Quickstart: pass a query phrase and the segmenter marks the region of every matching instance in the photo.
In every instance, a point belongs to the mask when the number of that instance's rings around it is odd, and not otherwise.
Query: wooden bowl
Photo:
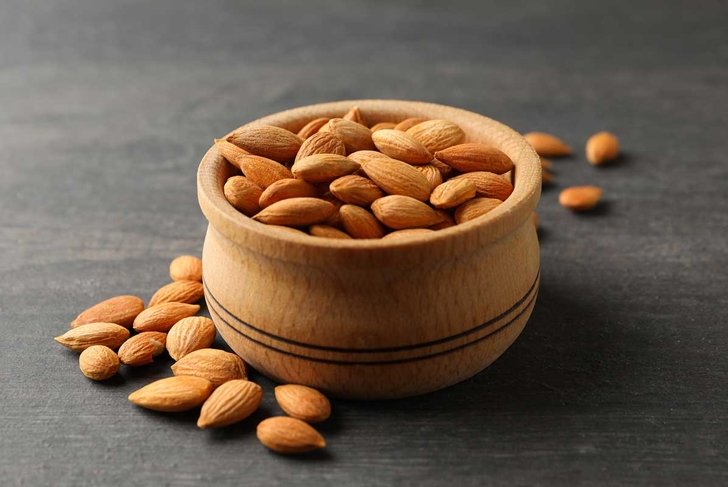
[[[306,122],[319,117],[339,117],[356,104],[371,124],[414,117],[451,120],[466,132],[468,141],[490,142],[514,160],[514,192],[504,203],[480,219],[412,239],[350,240],[315,238],[266,226],[239,213],[226,200],[221,189],[232,169],[213,146],[205,155],[198,170],[198,201],[209,223],[203,254],[205,297],[214,322],[229,346],[253,367],[278,382],[305,384],[339,397],[369,399],[405,397],[437,390],[471,377],[497,359],[521,333],[533,309],[539,285],[539,247],[535,228],[530,217],[540,197],[540,160],[522,136],[509,127],[481,115],[451,107],[420,102],[389,100],[354,100],[313,105],[277,113],[252,122],[275,125],[297,132]]]

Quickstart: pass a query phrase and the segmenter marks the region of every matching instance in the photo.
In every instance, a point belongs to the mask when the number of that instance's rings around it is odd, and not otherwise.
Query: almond
[[[166,342],[166,347],[170,355],[174,360],[178,360],[193,351],[205,348],[211,347],[214,341],[216,334],[216,330],[214,324],[211,319],[205,317],[195,316],[180,319],[168,332]]]
[[[441,172],[437,168],[437,167],[431,164],[415,166],[417,170],[421,172],[425,176],[429,183],[431,191],[441,184],[442,184],[443,180]]]
[[[474,182],[466,179],[459,179],[455,178],[447,181],[434,189],[430,198],[430,203],[437,208],[452,208],[460,205],[466,201],[475,197],[476,193],[476,187]]]
[[[429,205],[408,196],[396,195],[383,197],[377,200],[372,204],[372,210],[379,221],[390,228],[397,229],[401,229],[419,227],[427,227],[435,224],[441,221],[442,217],[435,212]]]
[[[434,230],[426,228],[413,228],[411,229],[406,229],[394,231],[384,236],[383,239],[386,240],[402,239],[427,235],[434,233]]]
[[[395,128],[397,124],[393,122],[379,122],[371,127],[370,129],[372,133],[373,133],[377,131],[385,129],[393,129]]]
[[[302,139],[295,134],[283,128],[263,124],[259,125],[251,125],[239,128],[228,138],[229,142],[253,154],[278,161],[283,162],[288,162],[294,159],[302,143]]]
[[[372,134],[372,139],[376,147],[383,153],[395,159],[412,164],[425,164],[431,161],[433,157],[429,150],[421,143],[412,136],[405,132],[392,129],[384,129]]]
[[[429,182],[425,176],[411,165],[385,156],[376,158],[372,158],[366,162],[362,163],[363,170],[369,178],[383,190],[390,195],[399,195],[408,196],[420,201],[424,201],[428,199],[430,194],[430,186]]]
[[[470,200],[458,207],[455,212],[455,221],[459,224],[472,220],[486,214],[496,208],[501,202],[499,199],[478,197]]]
[[[323,223],[338,228],[343,228],[339,212],[340,208],[343,204],[342,201],[338,200],[332,193],[327,191],[320,197],[325,201],[329,202],[336,208],[332,216],[326,219]]]
[[[275,396],[276,400],[283,411],[290,416],[311,423],[316,423],[324,421],[329,418],[331,411],[331,406],[329,400],[321,393],[315,389],[303,385],[289,384],[275,387]]]
[[[553,168],[553,162],[548,159],[542,158],[541,156],[540,161],[542,170],[552,170]]]
[[[554,175],[550,172],[546,170],[542,170],[542,174],[541,172],[542,178],[542,186],[552,184],[554,181]]]
[[[374,182],[367,178],[356,175],[347,175],[334,180],[329,186],[329,190],[337,199],[349,204],[364,206],[368,206],[375,200],[384,196],[383,192]]]
[[[318,449],[324,448],[326,444],[324,439],[319,432],[305,422],[295,418],[280,416],[265,419],[258,424],[256,434],[260,442],[268,448],[276,452],[285,454],[300,453],[311,451]]]
[[[296,161],[311,155],[318,154],[331,154],[346,155],[346,150],[343,142],[339,139],[330,133],[324,132],[313,135],[304,141],[295,158]]]
[[[240,169],[240,159],[245,156],[250,154],[249,152],[224,139],[214,139],[214,144],[219,153],[231,164],[239,169]]]
[[[464,131],[460,127],[453,123],[445,120],[429,120],[420,123],[408,129],[406,133],[412,136],[426,147],[430,152],[434,153],[460,143],[464,140],[465,136]]]
[[[263,191],[259,186],[244,176],[232,176],[224,183],[223,192],[225,197],[232,206],[242,213],[249,216],[257,213],[260,209],[259,200]]]
[[[437,168],[440,172],[442,176],[446,176],[450,175],[453,171],[452,167],[448,166],[448,165],[443,163],[435,158],[434,157],[430,164]]]
[[[442,217],[442,221],[436,224],[429,227],[428,228],[432,230],[439,230],[451,227],[456,225],[456,223],[450,212],[442,209],[435,209],[436,213]]]
[[[453,146],[435,153],[435,157],[440,161],[450,166],[460,172],[486,171],[498,174],[502,174],[512,170],[514,166],[512,160],[504,153],[491,145],[479,143],[466,143]]]
[[[98,381],[106,380],[116,375],[120,366],[120,362],[116,353],[108,347],[101,345],[93,345],[82,351],[79,357],[79,367],[84,376],[90,379]]]
[[[246,367],[242,359],[235,354],[216,349],[208,348],[193,351],[185,355],[176,362],[171,368],[175,376],[189,376],[200,377],[208,380],[216,387],[230,380],[237,379],[247,379]]]
[[[343,225],[349,235],[356,239],[367,239],[380,238],[384,236],[385,230],[376,218],[367,210],[356,205],[346,204],[341,207],[339,211]]]
[[[304,197],[297,197],[284,200],[275,203],[267,207],[252,218],[262,223],[278,225],[293,226],[306,226],[324,222],[336,213],[336,207],[330,202],[318,198]]]
[[[189,280],[202,281],[202,261],[197,257],[189,255],[183,255],[175,258],[170,264],[169,272],[171,279],[175,281],[182,280]]]
[[[252,155],[247,155],[239,158],[240,167],[243,173],[251,182],[264,189],[276,181],[288,178],[294,178],[291,172],[288,168],[274,160],[260,156]]]
[[[351,237],[346,233],[332,226],[326,225],[312,225],[309,229],[309,235],[322,238],[345,239],[351,239]]]
[[[479,171],[457,175],[450,180],[470,180],[476,185],[476,192],[478,196],[489,198],[496,198],[504,202],[509,197],[513,190],[513,187],[503,176],[492,173]]]
[[[358,106],[353,106],[342,118],[345,120],[353,121],[367,127],[367,124]]]
[[[340,177],[357,171],[360,167],[359,163],[345,156],[336,154],[313,154],[296,161],[291,169],[294,176],[311,183],[328,183]]]
[[[317,196],[317,191],[315,187],[309,183],[301,179],[282,179],[271,184],[260,196],[258,204],[261,208],[265,208],[276,202],[295,197],[313,197]]]
[[[619,154],[620,145],[617,137],[609,132],[603,131],[593,135],[587,140],[586,147],[586,156],[590,163],[594,165],[600,165],[606,162],[616,159]]]
[[[599,201],[603,192],[600,187],[588,186],[576,186],[567,188],[562,191],[559,196],[559,203],[564,207],[577,212],[587,211],[593,209]]]
[[[153,358],[161,354],[165,348],[166,334],[161,332],[143,332],[130,338],[121,345],[118,352],[119,361],[128,366],[140,366],[152,363]]]
[[[175,281],[160,288],[152,297],[149,302],[149,307],[168,302],[186,303],[190,304],[197,303],[204,295],[204,291],[202,283],[198,281]]]
[[[406,131],[412,127],[428,120],[428,119],[417,117],[412,117],[404,120],[395,125],[394,129],[401,131]]]
[[[524,135],[525,139],[532,147],[539,156],[546,157],[558,157],[571,155],[572,151],[571,148],[559,138],[550,134],[542,132],[531,132]]]
[[[297,134],[303,141],[307,139],[318,132],[322,127],[328,123],[329,118],[317,118],[307,123]]]
[[[195,315],[200,309],[200,305],[172,302],[168,302],[155,305],[147,309],[138,315],[134,321],[133,328],[138,332],[152,331],[167,332],[175,323],[184,318]]]
[[[130,327],[137,315],[143,311],[145,307],[142,299],[136,296],[128,295],[123,295],[107,299],[96,304],[80,313],[71,323],[72,328],[90,323],[101,322],[114,323],[124,327]]]
[[[371,138],[372,133],[367,127],[349,120],[339,119],[335,118],[330,120],[326,126],[329,132],[333,134],[343,142],[348,154],[360,150],[371,150],[375,148]]]
[[[198,428],[212,428],[228,426],[246,419],[259,408],[263,393],[259,385],[246,380],[237,379],[228,381],[217,388],[203,404],[197,424]]]
[[[103,345],[115,350],[128,339],[130,333],[128,329],[122,326],[112,323],[99,322],[86,324],[79,326],[68,331],[62,335],[54,338],[58,343],[73,351],[80,352],[94,345]]]
[[[128,397],[129,401],[138,406],[157,411],[166,412],[177,412],[189,410],[201,405],[209,397],[213,390],[213,386],[208,380],[197,377],[178,376],[164,378],[151,383],[132,393]]]

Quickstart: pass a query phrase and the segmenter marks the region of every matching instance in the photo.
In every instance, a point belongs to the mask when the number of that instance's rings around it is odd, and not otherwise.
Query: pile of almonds
[[[225,197],[237,210],[259,222],[322,238],[357,239],[396,238],[428,233],[475,219],[494,209],[513,192],[509,174],[514,164],[507,155],[491,145],[479,143],[464,143],[465,133],[458,125],[446,120],[429,120],[418,118],[378,123],[370,128],[358,107],[354,107],[341,118],[321,118],[310,121],[296,134],[278,126],[252,125],[240,128],[225,139],[214,140],[220,154],[243,174],[229,177],[224,186]]]
[[[83,311],[71,323],[71,329],[54,340],[72,351],[80,352],[79,367],[87,378],[98,381],[106,380],[116,375],[121,366],[136,367],[151,364],[155,358],[166,351],[176,362],[171,366],[172,376],[153,382],[130,394],[129,401],[138,406],[161,412],[181,412],[201,407],[197,425],[202,429],[224,427],[246,419],[257,410],[264,392],[259,385],[248,380],[246,364],[235,354],[212,348],[216,333],[213,322],[208,318],[196,315],[200,309],[198,302],[204,297],[201,260],[193,256],[179,256],[169,265],[172,282],[160,288],[150,299],[147,308],[140,297],[129,295],[117,296],[101,302]],[[278,453],[300,453],[325,447],[325,439],[309,424],[326,420],[331,412],[330,403],[324,395],[314,389],[301,385],[290,384],[275,387],[275,397],[280,407],[288,416],[269,417],[258,424],[257,435],[263,445]]]

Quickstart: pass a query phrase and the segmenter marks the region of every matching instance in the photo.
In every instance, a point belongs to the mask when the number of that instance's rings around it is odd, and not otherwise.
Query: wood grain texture
[[[676,2],[464,2],[452,7],[428,2],[147,2],[58,0],[53,2],[3,1],[0,22],[0,274],[0,383],[0,479],[3,486],[158,485],[530,485],[725,485],[728,481],[726,444],[728,311],[727,290],[728,176],[725,153],[728,59],[724,3],[702,1],[699,8]],[[255,441],[255,424],[268,415],[282,414],[274,402],[272,382],[251,374],[265,389],[261,412],[227,431],[197,431],[196,414],[164,415],[139,410],[125,401],[130,392],[169,373],[170,360],[161,355],[149,369],[125,369],[109,383],[92,383],[78,371],[78,357],[51,341],[83,309],[104,298],[132,292],[147,300],[167,279],[168,260],[181,253],[199,255],[207,224],[196,203],[195,170],[211,141],[243,122],[295,106],[335,99],[380,97],[422,99],[484,113],[521,131],[545,130],[561,136],[580,153],[554,162],[555,187],[545,190],[539,205],[542,272],[537,305],[520,338],[489,369],[456,386],[419,398],[380,402],[332,401],[333,417],[318,426],[329,444],[324,452],[301,459],[274,456]],[[604,204],[592,215],[574,215],[558,206],[558,192],[565,186],[596,183],[605,189]],[[625,154],[614,164],[600,169],[589,165],[581,151],[588,136],[602,129],[619,135]]]

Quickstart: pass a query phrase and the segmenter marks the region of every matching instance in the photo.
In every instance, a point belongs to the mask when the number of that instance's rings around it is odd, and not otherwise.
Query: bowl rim
[[[303,252],[344,252],[349,256],[364,253],[374,253],[452,243],[466,235],[477,235],[477,244],[482,245],[497,240],[514,231],[531,215],[539,200],[541,191],[541,166],[539,157],[520,133],[502,123],[485,116],[456,107],[417,101],[386,99],[359,99],[314,104],[277,112],[241,125],[266,124],[280,126],[296,131],[313,118],[343,116],[352,106],[358,106],[365,115],[383,110],[399,114],[400,118],[419,116],[447,119],[461,126],[466,133],[466,141],[485,139],[508,154],[514,162],[514,189],[511,195],[495,209],[482,217],[430,233],[402,239],[338,239],[314,238],[308,235],[285,231],[253,220],[235,209],[225,198],[220,184],[221,174],[228,164],[212,144],[199,163],[197,178],[198,200],[203,213],[211,226],[235,242],[267,254],[272,245],[281,244],[291,250],[295,248]],[[483,125],[486,130],[476,135],[471,127]]]

